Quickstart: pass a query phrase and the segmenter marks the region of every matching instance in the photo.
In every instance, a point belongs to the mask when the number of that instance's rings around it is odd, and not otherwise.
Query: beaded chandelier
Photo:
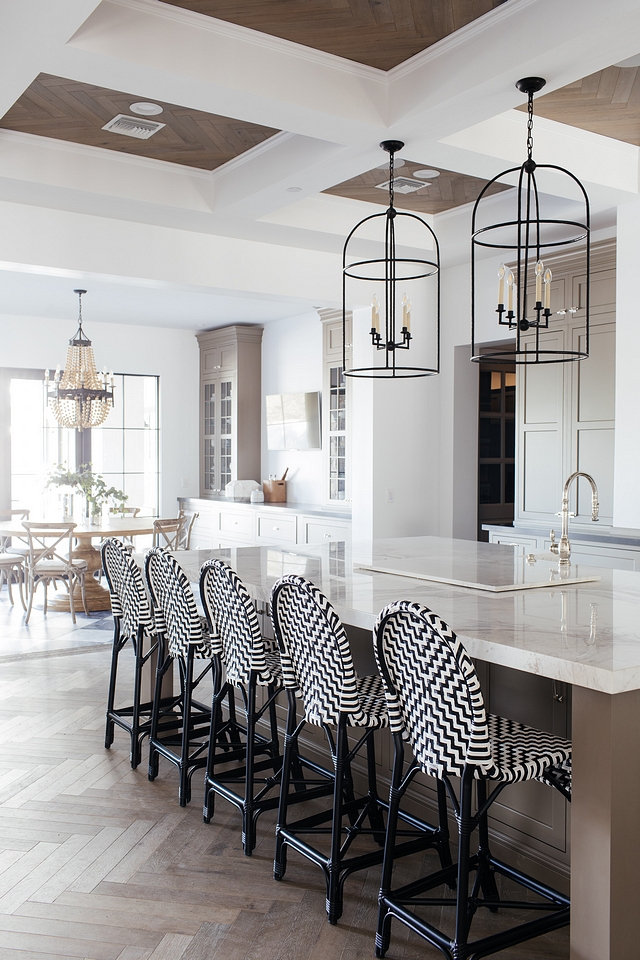
[[[91,341],[84,334],[82,327],[82,296],[87,290],[75,289],[74,293],[78,294],[79,302],[78,329],[75,335],[69,342],[65,367],[62,373],[58,365],[52,382],[49,378],[49,371],[45,371],[45,387],[48,400],[53,413],[60,426],[71,429],[75,428],[80,429],[99,426],[104,422],[113,405],[114,389],[114,380],[113,371],[109,376],[105,368],[101,374],[97,372]]]

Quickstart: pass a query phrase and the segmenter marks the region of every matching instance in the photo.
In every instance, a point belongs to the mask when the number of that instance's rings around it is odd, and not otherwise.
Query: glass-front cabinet
[[[200,497],[210,497],[223,493],[227,482],[238,479],[253,479],[260,482],[261,358],[262,327],[246,325],[221,328],[197,335],[200,351]]]

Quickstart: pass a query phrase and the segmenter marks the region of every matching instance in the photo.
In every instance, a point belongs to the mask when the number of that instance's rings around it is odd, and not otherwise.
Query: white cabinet
[[[199,513],[193,529],[191,543],[194,549],[216,549],[220,547],[266,544],[316,544],[331,541],[344,541],[351,538],[351,522],[349,516],[314,515],[302,506],[299,511],[294,508],[273,505],[242,503],[217,499],[199,499],[179,498],[179,504],[188,514]]]
[[[316,517],[306,517],[302,516],[303,534],[301,542],[308,544],[314,544],[328,541],[343,540],[349,539],[350,535],[350,523],[346,521],[331,521]]]
[[[258,514],[257,521],[257,542],[264,542],[289,543],[293,544],[297,543],[297,517],[283,517],[279,515],[269,514]]]

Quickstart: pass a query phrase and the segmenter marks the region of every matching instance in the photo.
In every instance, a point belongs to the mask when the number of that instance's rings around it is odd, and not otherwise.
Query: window
[[[31,510],[33,517],[56,516],[61,513],[63,496],[71,496],[59,488],[45,488],[47,475],[56,464],[65,462],[71,471],[91,461],[94,472],[103,474],[107,482],[128,494],[130,505],[139,507],[148,515],[157,515],[159,503],[159,438],[158,405],[159,377],[117,374],[114,407],[103,426],[81,431],[64,429],[59,426],[47,404],[43,384],[44,370],[5,369],[0,370],[0,425],[2,432],[0,455],[5,466],[0,475],[0,508],[25,507]],[[68,502],[67,510],[72,513],[79,506]]]

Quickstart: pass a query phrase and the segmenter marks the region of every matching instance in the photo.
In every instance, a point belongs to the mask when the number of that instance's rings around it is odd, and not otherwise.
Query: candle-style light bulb
[[[408,333],[411,329],[411,309],[412,305],[410,300],[407,301],[406,309],[405,326]]]
[[[379,302],[376,294],[373,295],[371,306],[371,326],[374,331],[379,334],[380,330]]]
[[[59,364],[56,368],[55,375],[54,379],[56,383],[59,383],[60,379],[60,368]]]
[[[49,370],[48,367],[45,371],[44,381],[47,386],[49,382]]]
[[[536,303],[542,303],[542,279],[543,277],[544,265],[542,261],[538,260],[536,264],[535,272],[536,280]]]
[[[504,284],[506,269],[504,263],[502,263],[498,271],[499,284],[498,291],[498,305],[504,305]]]
[[[407,295],[408,294],[404,293],[402,299],[402,328],[407,330],[407,323],[408,301]]]
[[[544,309],[550,309],[551,289],[552,272],[548,267],[544,273],[544,284],[545,288],[544,293]]]
[[[508,275],[506,280],[507,284],[508,297],[507,310],[512,313],[513,310],[513,296],[515,285],[515,280],[514,275],[511,270]]]

